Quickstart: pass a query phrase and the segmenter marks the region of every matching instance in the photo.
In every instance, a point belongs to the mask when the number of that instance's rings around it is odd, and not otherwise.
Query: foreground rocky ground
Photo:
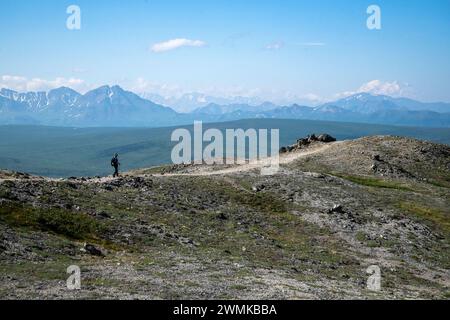
[[[450,147],[399,137],[369,137],[352,141],[324,143],[319,141],[286,149],[280,171],[272,176],[262,176],[257,168],[250,166],[240,167],[168,166],[135,171],[117,179],[97,178],[48,179],[4,171],[0,173],[0,299],[78,299],[82,298],[159,299],[392,299],[419,298],[448,299],[450,295],[450,211]],[[81,266],[81,290],[71,291],[66,288],[66,268],[71,265]],[[381,270],[381,291],[367,290],[367,267],[377,265]]]

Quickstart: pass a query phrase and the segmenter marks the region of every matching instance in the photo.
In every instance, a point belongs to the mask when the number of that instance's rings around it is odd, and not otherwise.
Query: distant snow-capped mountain
[[[211,104],[224,106],[233,105],[242,105],[257,106],[263,104],[265,100],[255,97],[246,97],[238,96],[226,98],[227,97],[218,97],[196,92],[188,93],[177,96],[167,96],[165,97],[161,95],[153,93],[144,92],[139,94],[143,98],[165,106],[168,106],[181,113],[188,113],[202,108]]]
[[[363,114],[370,114],[376,112],[395,110],[408,110],[396,104],[385,96],[376,96],[365,93],[359,93],[333,102],[327,103],[317,108],[319,110],[333,110],[337,111],[336,107],[340,109]]]
[[[192,113],[200,115],[202,114],[209,115],[223,115],[229,113],[233,113],[238,111],[247,112],[252,112],[256,113],[265,112],[278,108],[278,106],[272,103],[268,102],[263,103],[258,105],[238,104],[218,105],[220,104],[211,103],[203,107],[195,109]]]
[[[327,103],[322,106],[335,106],[349,111],[362,113],[363,114],[368,114],[377,112],[398,111],[429,111],[441,113],[450,113],[450,104],[441,102],[433,103],[429,103],[421,102],[406,98],[396,98],[384,95],[374,95],[367,93],[359,93],[333,102]]]
[[[22,123],[25,116],[31,123],[37,123],[49,125],[110,126],[123,125],[136,126],[140,125],[145,126],[160,124],[172,124],[177,113],[171,109],[146,100],[131,92],[124,90],[118,86],[103,86],[82,95],[71,89],[63,87],[46,92],[34,92],[20,93],[6,89],[0,90],[0,123]]]

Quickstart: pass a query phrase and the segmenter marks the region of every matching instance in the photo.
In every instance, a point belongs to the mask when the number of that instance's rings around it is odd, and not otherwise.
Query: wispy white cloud
[[[336,94],[335,98],[341,98],[353,95],[359,93],[368,93],[376,95],[386,95],[394,97],[407,96],[411,95],[411,87],[406,83],[401,83],[397,81],[391,81],[393,82],[386,81],[376,80],[372,80],[368,82],[360,86],[361,87],[354,91],[348,91]]]
[[[312,93],[308,93],[299,97],[301,98],[312,103],[313,104],[318,104],[324,102],[325,100],[324,98],[316,94]]]
[[[183,88],[178,85],[173,84],[157,83],[159,82],[150,81],[142,77],[140,77],[135,80],[129,81],[126,83],[122,83],[123,86],[134,92],[139,93],[152,93],[160,95],[168,98],[173,97],[177,97],[181,96],[189,90]]]
[[[276,42],[274,42],[266,45],[265,48],[267,50],[277,50],[281,49],[284,45],[284,43],[280,41]]]
[[[195,87],[187,88],[179,85],[159,83],[147,80],[143,78],[139,78],[125,85],[129,90],[139,93],[156,93],[166,98],[178,98],[182,96],[193,92],[216,97],[232,99],[237,97],[252,98],[262,101],[269,101],[281,105],[288,105],[296,103],[303,105],[313,106],[343,98],[359,93],[370,93],[376,95],[386,95],[396,97],[406,97],[415,98],[412,92],[412,88],[406,83],[402,83],[398,81],[390,81],[373,80],[363,84],[355,90],[351,90],[331,95],[322,95],[315,92],[305,92],[293,91],[263,87],[227,86],[217,86],[213,85],[204,87]]]
[[[48,80],[40,78],[29,78],[21,76],[9,75],[2,75],[0,78],[0,88],[6,88],[17,91],[21,92],[30,91],[46,91],[63,86],[68,87],[83,93],[92,88],[92,87],[86,84],[84,80],[76,78],[70,78],[58,77],[52,80]]]
[[[327,45],[325,44],[327,43],[319,42],[304,42],[299,44],[300,46],[311,47],[319,47]]]
[[[379,80],[373,80],[369,82],[364,84],[359,88],[359,92],[366,92],[375,94],[386,95],[397,95],[401,94],[404,90],[403,86],[397,81],[389,82],[383,82]]]
[[[305,42],[297,43],[293,42],[295,43],[288,43],[295,46],[310,47],[321,47],[326,46],[326,43],[322,42]],[[265,48],[267,50],[278,50],[284,47],[285,45],[285,43],[281,41],[276,41],[278,42],[273,42],[266,45]]]
[[[193,40],[181,38],[177,38],[162,42],[153,44],[150,49],[152,52],[159,53],[168,51],[183,47],[202,47],[206,45],[206,42],[199,40]]]
[[[198,87],[191,87],[189,88],[175,84],[161,83],[155,82],[141,77],[130,82],[120,84],[131,91],[141,94],[157,94],[167,99],[177,99],[185,95],[193,93],[220,98],[233,99],[238,97],[252,99],[259,102],[269,101],[281,105],[290,105],[295,103],[305,105],[316,105],[327,101],[318,94],[310,93],[299,93],[286,90],[279,90],[272,88],[252,87],[248,87],[236,85],[232,86],[218,86],[214,85]]]

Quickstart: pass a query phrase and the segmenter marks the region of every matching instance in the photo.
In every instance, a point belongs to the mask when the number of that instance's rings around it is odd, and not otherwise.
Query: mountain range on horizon
[[[232,96],[221,96],[202,93],[193,91],[194,92],[189,92],[172,95],[163,95],[152,92],[137,92],[138,95],[145,99],[150,100],[158,104],[170,107],[180,113],[190,113],[197,109],[213,104],[226,106],[227,105],[241,105],[258,106],[265,103],[271,103],[275,105],[288,105],[293,103],[283,102],[280,101],[276,103],[272,101],[268,102],[271,99],[265,99],[255,96],[244,96],[240,95]],[[302,104],[308,105],[307,101],[301,101]]]
[[[157,127],[188,124],[195,120],[207,122],[219,122],[244,119],[266,118],[271,119],[303,119],[416,126],[439,127],[450,127],[450,103],[439,102],[427,103],[405,98],[396,98],[383,95],[374,95],[367,93],[358,93],[342,99],[312,107],[295,104],[288,106],[282,106],[269,102],[262,102],[257,105],[237,99],[238,103],[224,104],[211,102],[188,113],[181,113],[168,106],[157,103],[145,98],[150,95],[139,95],[116,86],[102,86],[83,94],[66,87],[62,87],[45,92],[18,92],[4,88],[0,90],[0,125],[25,124],[60,126],[93,127]]]

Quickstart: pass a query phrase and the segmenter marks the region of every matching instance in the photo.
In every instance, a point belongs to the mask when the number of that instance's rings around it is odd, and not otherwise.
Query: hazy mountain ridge
[[[265,101],[257,97],[245,97],[241,96],[229,97],[221,97],[195,92],[187,93],[177,96],[163,96],[159,94],[144,92],[139,94],[142,98],[147,99],[159,104],[173,108],[176,111],[182,113],[189,113],[207,106],[211,104],[226,106],[231,105],[241,105],[258,106],[265,103]]]
[[[0,124],[32,124],[87,127],[91,126],[148,127],[157,127],[190,123],[194,120],[201,120],[205,122],[217,122],[244,119],[266,118],[271,119],[297,119],[322,120],[416,126],[450,127],[450,103],[424,103],[410,99],[360,93],[315,107],[301,106],[296,104],[289,106],[279,106],[269,102],[263,102],[255,105],[246,103],[221,104],[212,102],[189,113],[179,113],[169,107],[154,103],[132,92],[124,90],[118,86],[102,86],[83,95],[69,88],[63,87],[44,92],[31,92],[21,93],[7,89],[0,89]],[[187,100],[204,99],[205,103],[214,98],[199,96],[188,96]]]
[[[337,101],[328,103],[315,107],[302,106],[295,104],[291,106],[282,106],[268,110],[259,110],[255,111],[253,106],[243,106],[230,112],[225,112],[219,115],[218,110],[227,110],[222,106],[207,106],[196,110],[195,114],[207,114],[210,116],[215,116],[215,121],[224,121],[247,118],[300,119],[337,121],[399,125],[426,126],[437,127],[450,127],[450,104],[446,103],[424,103],[404,98],[394,98],[386,96],[359,93]]]
[[[215,103],[211,103],[206,106],[194,110],[190,113],[201,115],[203,114],[208,115],[221,115],[229,113],[233,113],[238,111],[249,112],[257,113],[271,111],[280,107],[270,102],[265,102],[257,105],[241,104],[236,104],[220,105]]]

